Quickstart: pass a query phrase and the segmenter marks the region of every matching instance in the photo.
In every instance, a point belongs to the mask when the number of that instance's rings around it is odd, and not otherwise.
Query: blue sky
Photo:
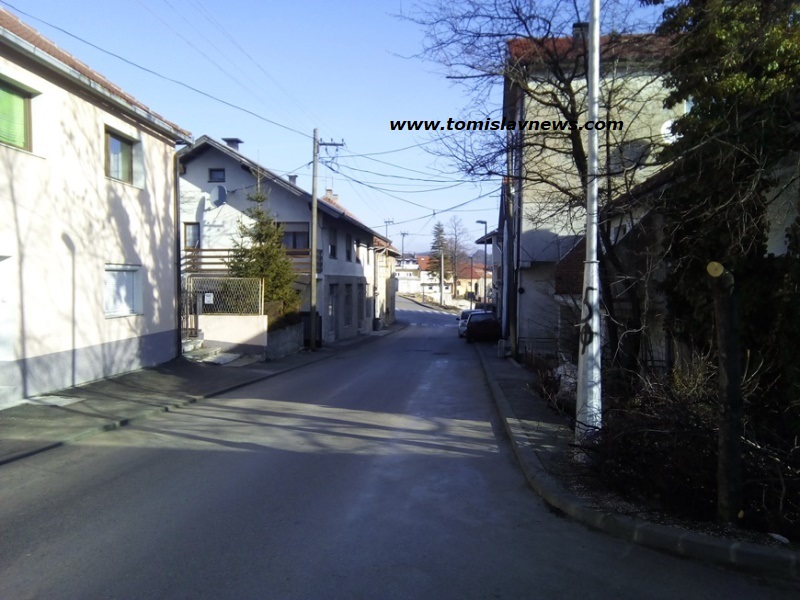
[[[240,152],[280,174],[297,173],[300,187],[311,191],[312,131],[317,126],[324,141],[345,141],[337,162],[342,172],[367,184],[359,184],[324,167],[320,169],[319,192],[331,187],[346,207],[369,226],[384,234],[389,219],[388,235],[400,249],[401,231],[406,232],[405,251],[427,251],[434,223],[458,215],[475,239],[484,233],[479,218],[496,225],[499,182],[466,183],[442,160],[418,148],[365,158],[346,155],[388,152],[430,141],[423,133],[389,131],[389,120],[457,118],[466,102],[462,91],[434,71],[435,66],[410,57],[421,49],[422,33],[415,25],[394,16],[409,8],[401,0],[332,2],[328,1],[276,2],[185,0],[83,0],[74,3],[61,0],[15,0],[1,5],[164,117],[197,136],[238,137],[245,141]],[[130,65],[75,38],[83,40],[151,70],[256,113],[259,117],[239,111]],[[438,212],[482,195],[456,212]],[[369,186],[391,190],[390,196]]]

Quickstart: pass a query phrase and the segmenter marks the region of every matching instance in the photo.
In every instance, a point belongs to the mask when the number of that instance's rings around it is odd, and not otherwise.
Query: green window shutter
[[[0,142],[22,148],[28,148],[27,131],[27,120],[28,98],[4,85],[0,85]]]

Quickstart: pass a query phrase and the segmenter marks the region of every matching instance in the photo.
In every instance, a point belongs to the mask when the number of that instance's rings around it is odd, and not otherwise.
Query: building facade
[[[31,396],[163,362],[176,356],[179,346],[177,284],[175,144],[189,142],[190,134],[159,116],[7,12],[0,11],[0,207],[6,218],[0,220],[0,274],[4,283],[0,291],[0,401],[12,403]]]
[[[338,197],[329,189],[318,201],[317,249],[311,252],[311,195],[297,186],[294,181],[284,179],[240,153],[239,146],[243,142],[236,138],[227,138],[222,142],[203,135],[193,144],[180,151],[180,205],[184,275],[227,273],[226,261],[240,236],[240,224],[248,225],[253,221],[246,215],[253,202],[249,199],[258,192],[266,197],[264,207],[284,228],[284,245],[293,262],[297,277],[295,285],[302,298],[301,311],[309,315],[311,302],[310,283],[311,259],[317,260],[317,305],[319,341],[332,342],[368,332],[393,320],[393,286],[387,286],[387,280],[393,281],[394,259],[387,258],[389,241],[366,226],[340,204]],[[390,289],[392,298],[386,299]]]

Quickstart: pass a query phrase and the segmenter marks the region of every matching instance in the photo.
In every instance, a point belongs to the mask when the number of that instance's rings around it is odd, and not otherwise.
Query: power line
[[[267,118],[255,112],[215,96],[178,80],[162,74],[134,62],[84,39],[60,27],[27,13],[4,1],[0,0],[0,3],[29,18],[44,24],[69,36],[105,54],[121,60],[127,64],[157,77],[175,84],[234,109],[250,115],[258,119],[312,140],[311,135]]]

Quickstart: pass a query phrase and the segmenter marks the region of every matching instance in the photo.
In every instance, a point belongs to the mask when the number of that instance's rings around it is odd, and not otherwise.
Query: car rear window
[[[491,313],[475,313],[469,316],[469,321],[477,321],[490,320],[494,318],[494,315]]]

